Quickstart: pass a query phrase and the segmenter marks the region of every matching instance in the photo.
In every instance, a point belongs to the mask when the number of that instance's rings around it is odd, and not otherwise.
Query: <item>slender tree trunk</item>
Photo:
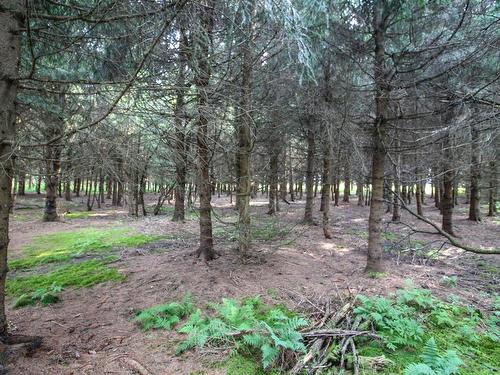
[[[26,177],[24,170],[22,170],[19,172],[18,181],[18,190],[17,194],[20,196],[24,196],[25,195]]]
[[[420,182],[417,182],[416,185],[416,196],[415,194],[416,199],[417,213],[422,216],[423,216],[422,201],[421,189],[421,185]],[[418,180],[418,173],[417,175],[416,174]]]
[[[306,201],[305,206],[304,221],[307,223],[312,223],[313,221],[314,188],[314,172],[315,150],[315,135],[313,119],[308,118],[306,126],[307,126],[307,151],[306,184]]]
[[[66,201],[71,201],[71,189],[70,182],[68,181],[66,181],[64,187],[64,197]]]
[[[0,341],[8,335],[8,325],[5,313],[5,287],[7,272],[7,258],[9,239],[9,216],[12,205],[12,176],[14,165],[12,156],[13,146],[16,140],[16,131],[15,127],[16,111],[15,101],[18,89],[18,71],[20,51],[21,17],[15,11],[23,13],[22,2],[11,1],[7,7],[0,12],[0,52],[2,50],[0,68],[0,187]]]
[[[493,217],[497,215],[497,210],[498,186],[498,170],[497,172],[500,156],[500,137],[497,136],[494,143],[495,149],[494,158],[489,163],[489,203],[488,216]]]
[[[175,201],[174,206],[173,221],[185,221],[185,200],[187,165],[187,148],[185,130],[185,118],[184,120],[185,102],[184,98],[186,87],[186,81],[185,72],[188,58],[186,49],[187,47],[187,36],[185,28],[180,28],[179,64],[177,80],[175,115],[175,130],[176,141],[175,145],[176,153],[176,186],[174,192],[174,197]]]
[[[468,219],[472,221],[481,222],[480,201],[481,168],[481,153],[479,145],[479,130],[474,123],[471,127],[471,155],[470,178],[470,193],[469,214]]]
[[[200,19],[201,29],[196,30],[194,38],[197,53],[193,60],[194,68],[193,66],[194,76],[193,81],[196,88],[196,99],[197,117],[195,125],[197,133],[197,145],[199,176],[198,180],[200,203],[199,207],[200,215],[200,243],[197,253],[198,257],[202,255],[206,261],[214,259],[215,253],[213,246],[213,241],[211,211],[210,157],[208,141],[208,131],[209,121],[208,117],[209,97],[209,85],[211,74],[211,68],[209,60],[215,16],[215,0],[206,0],[201,2],[204,6],[200,11],[199,17]]]
[[[337,207],[339,206],[340,196],[340,179],[337,177],[336,176],[334,183],[334,206]]]
[[[46,160],[46,193],[44,214],[43,221],[56,221],[59,217],[57,211],[57,190],[59,183],[61,168],[61,158],[62,146],[58,144],[47,145]],[[47,139],[50,139],[61,134],[63,130],[62,125],[62,119],[57,119],[58,124],[53,125],[52,131],[49,132]]]
[[[288,171],[288,181],[290,197],[291,202],[295,202],[294,177],[293,165],[292,150],[292,143],[290,142],[289,150],[288,155],[288,160],[289,164]]]
[[[357,201],[357,205],[359,206],[363,206],[364,204],[363,184],[360,180],[359,180],[357,180],[356,183],[356,194],[358,199]]]
[[[489,192],[488,217],[492,217],[496,216],[497,212],[496,202],[497,200],[498,181],[497,172],[497,160],[493,160],[489,162],[490,175],[489,182]],[[498,156],[498,148],[496,153]]]
[[[399,197],[401,193],[401,186],[400,182],[401,176],[400,170],[401,156],[399,151],[400,143],[398,136],[396,133],[396,146],[398,149],[396,157],[396,161],[393,168],[394,182],[394,190],[395,194],[393,194],[393,199],[392,222],[398,222],[401,220],[400,205]]]
[[[387,81],[387,74],[385,66],[385,43],[386,17],[384,7],[385,3],[379,0],[374,3],[373,20],[373,37],[375,44],[375,56],[374,73],[376,90],[375,99],[375,117],[373,135],[373,140],[372,177],[371,181],[372,185],[372,197],[370,206],[368,248],[366,272],[384,272],[384,267],[382,257],[383,251],[381,242],[382,222],[384,211],[383,192],[384,194],[384,172],[385,160],[384,137],[386,130],[386,114],[389,103],[390,90]]]
[[[350,199],[350,187],[351,183],[350,174],[350,162],[349,158],[347,158],[346,165],[345,174],[344,187],[343,198],[343,202],[348,203],[349,203]]]
[[[452,157],[450,149],[450,134],[448,133],[445,138],[444,150],[444,160],[445,170],[443,176],[443,194],[441,202],[442,216],[442,229],[449,234],[454,236],[453,225],[452,217],[454,204],[453,199],[453,187],[455,175],[454,171],[451,167],[451,159]]]
[[[322,209],[322,220],[323,232],[326,239],[331,239],[332,237],[331,229],[329,223],[330,194],[331,186],[331,164],[332,154],[329,130],[326,125],[324,130],[323,151],[323,179],[322,194],[321,201],[323,206]]]
[[[237,153],[238,169],[240,173],[238,183],[238,195],[239,201],[238,208],[239,212],[238,221],[238,245],[240,256],[248,256],[251,244],[251,231],[250,208],[251,186],[251,171],[252,131],[252,97],[253,49],[254,27],[253,20],[255,9],[255,0],[249,0],[246,4],[248,8],[248,19],[244,28],[246,32],[244,43],[242,45],[242,51],[241,88],[239,104],[238,129],[238,144]]]

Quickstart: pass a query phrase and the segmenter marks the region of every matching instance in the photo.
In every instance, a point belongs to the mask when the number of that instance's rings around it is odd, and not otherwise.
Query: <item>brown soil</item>
[[[437,260],[426,261],[412,255],[387,255],[387,277],[373,279],[364,273],[368,207],[358,207],[353,203],[332,208],[334,240],[325,240],[320,226],[306,226],[299,224],[303,213],[303,201],[288,205],[282,204],[283,212],[279,213],[279,226],[286,233],[270,242],[259,242],[254,245],[255,257],[243,263],[234,252],[235,243],[226,239],[216,241],[216,249],[222,256],[208,264],[190,255],[196,249],[198,224],[196,220],[173,224],[167,215],[136,219],[128,218],[125,212],[107,207],[97,211],[100,216],[82,219],[68,219],[61,223],[43,223],[35,213],[40,210],[22,210],[11,226],[11,253],[13,257],[19,256],[22,247],[36,235],[91,226],[105,227],[127,225],[141,232],[168,235],[170,239],[147,245],[140,249],[127,249],[120,252],[121,259],[114,265],[128,277],[123,283],[108,283],[85,289],[62,291],[62,302],[49,307],[29,307],[7,312],[13,333],[44,336],[43,346],[30,358],[20,357],[11,367],[11,374],[136,374],[138,362],[154,374],[190,374],[198,370],[206,374],[225,374],[223,369],[210,367],[210,353],[187,353],[179,357],[173,354],[177,338],[176,333],[161,331],[143,332],[131,321],[136,311],[156,304],[180,298],[189,291],[199,303],[229,297],[241,297],[258,294],[270,302],[282,301],[293,307],[300,299],[334,295],[340,292],[375,294],[385,294],[403,286],[408,277],[418,286],[429,288],[441,296],[455,294],[482,308],[487,308],[489,301],[481,292],[498,292],[498,257],[476,256],[445,246]],[[455,216],[456,230],[465,240],[486,246],[499,246],[499,219],[485,218],[482,224],[467,222],[464,205],[459,205]],[[236,215],[227,200],[220,198],[213,201],[217,212],[227,220]],[[265,197],[253,200],[255,220],[266,217]],[[425,234],[415,234],[411,238],[434,242],[431,248],[439,248],[442,243],[441,237]],[[405,224],[428,230],[425,224],[416,222],[406,213],[402,213]],[[442,285],[443,275],[457,275],[457,287]],[[430,204],[424,207],[425,215],[438,221],[439,214]],[[390,232],[406,233],[404,225],[388,224]],[[477,266],[480,261],[489,265],[486,270]],[[78,207],[80,202],[74,202],[70,208]],[[220,222],[215,227],[225,227]]]

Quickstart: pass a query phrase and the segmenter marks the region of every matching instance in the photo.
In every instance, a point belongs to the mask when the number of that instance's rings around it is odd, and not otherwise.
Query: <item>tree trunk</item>
[[[200,202],[199,206],[200,216],[199,222],[200,226],[200,244],[196,253],[199,258],[202,254],[206,262],[215,258],[215,252],[213,246],[213,241],[211,211],[210,157],[208,141],[208,131],[209,121],[208,117],[209,95],[209,85],[211,73],[211,68],[209,60],[211,53],[212,34],[214,25],[215,15],[215,0],[207,0],[202,2],[204,6],[199,15],[201,29],[196,30],[194,50],[198,52],[194,58],[193,65],[194,76],[193,81],[196,88],[196,98],[197,118],[195,124],[197,139],[198,164],[199,172],[198,182]]]
[[[68,181],[66,181],[64,187],[64,197],[66,201],[71,201],[71,189],[70,182]]]
[[[9,216],[12,203],[12,198],[11,194],[12,186],[13,160],[12,155],[16,137],[15,121],[16,117],[16,110],[15,101],[18,89],[18,70],[20,51],[21,20],[22,8],[21,2],[10,1],[11,9],[7,8],[0,11],[0,51],[2,51],[0,67],[0,166],[0,221],[0,341],[8,335],[8,325],[5,313],[5,287],[7,272],[7,258],[9,239]]]
[[[479,145],[479,130],[474,123],[471,127],[471,155],[470,178],[470,192],[469,213],[468,220],[479,222],[481,221],[480,202],[480,192],[481,170],[481,153]]]
[[[26,175],[24,171],[23,170],[19,172],[18,179],[18,189],[17,194],[20,196],[24,196],[25,194],[26,179]]]
[[[454,236],[452,217],[454,204],[453,199],[453,188],[455,173],[451,166],[451,157],[452,157],[450,149],[450,134],[448,133],[445,138],[444,150],[444,160],[445,170],[443,176],[443,192],[442,199],[440,204],[442,212],[442,229],[449,234]]]
[[[396,158],[395,164],[393,168],[394,182],[394,190],[393,199],[392,222],[398,222],[401,220],[400,205],[399,197],[401,193],[401,185],[400,183],[401,175],[400,171],[401,157],[399,150],[400,145],[400,141],[396,133],[396,147],[398,148]]]
[[[497,161],[493,160],[489,162],[490,177],[489,180],[489,200],[488,217],[492,217],[496,216],[497,212],[496,204],[497,198],[498,183],[497,172]],[[499,153],[498,148],[496,152],[497,156]]]
[[[350,197],[350,187],[351,183],[350,176],[350,164],[349,159],[347,159],[346,166],[345,174],[344,187],[343,198],[343,202],[348,203],[349,203]]]
[[[331,239],[332,237],[331,229],[329,223],[330,194],[331,186],[331,163],[332,153],[330,139],[330,134],[329,130],[326,125],[324,130],[323,153],[323,181],[321,203],[322,201],[322,222],[323,232],[326,239]]]
[[[289,164],[288,171],[288,185],[291,203],[295,201],[294,178],[293,169],[292,148],[292,145],[290,141],[290,143],[288,155],[288,160]]]
[[[176,97],[176,103],[174,112],[175,118],[175,129],[176,173],[176,184],[174,192],[174,211],[172,221],[185,221],[185,201],[186,185],[187,163],[187,148],[185,130],[185,118],[184,120],[185,102],[184,98],[186,87],[186,81],[185,72],[188,58],[186,49],[187,47],[187,39],[186,30],[181,27],[180,32],[179,59],[179,64],[177,80]]]
[[[62,146],[58,144],[53,144],[46,146],[46,191],[45,206],[43,220],[48,222],[58,220],[57,205],[57,190],[59,183],[61,168],[61,160]],[[51,128],[47,135],[47,139],[52,139],[53,137],[61,135],[63,130],[63,118],[57,118]]]
[[[357,204],[359,206],[363,206],[364,204],[364,200],[363,183],[359,180],[357,180],[356,185],[356,194],[358,199]]]
[[[416,185],[416,201],[417,211],[418,215],[423,216],[422,203],[421,186],[420,182],[417,182]],[[417,178],[418,180],[418,176],[417,174]]]
[[[307,223],[312,223],[313,221],[314,188],[314,172],[315,150],[315,135],[313,119],[308,118],[306,123],[307,129],[306,128],[307,144],[307,151],[306,184],[306,201],[305,206],[304,221]]]
[[[253,20],[255,9],[255,1],[251,0],[246,3],[248,18],[244,27],[246,32],[245,39],[242,45],[242,51],[241,88],[239,102],[238,131],[238,140],[237,157],[239,174],[238,185],[238,195],[239,201],[238,208],[239,212],[237,229],[238,231],[238,248],[241,256],[248,256],[251,244],[251,227],[250,212],[251,182],[251,171],[252,131],[252,92],[253,88],[252,77],[253,63],[254,25]]]
[[[373,135],[373,141],[372,176],[371,180],[372,186],[372,195],[369,218],[369,229],[367,262],[365,271],[370,272],[384,272],[384,267],[382,257],[383,251],[381,242],[382,222],[384,211],[383,192],[384,194],[384,173],[385,159],[384,136],[386,129],[386,114],[389,103],[390,90],[387,81],[387,74],[385,66],[385,40],[386,18],[383,1],[376,1],[374,5],[373,16],[373,37],[375,44],[375,54],[374,73],[376,90],[375,97],[375,117]]]

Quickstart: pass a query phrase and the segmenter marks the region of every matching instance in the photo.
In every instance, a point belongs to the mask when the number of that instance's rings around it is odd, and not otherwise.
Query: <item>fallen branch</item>
[[[381,337],[377,335],[370,331],[345,330],[343,329],[326,329],[324,330],[318,330],[310,332],[304,333],[302,335],[304,339],[316,338],[321,337],[321,338],[326,337],[349,337],[366,336],[378,339]]]
[[[476,247],[465,244],[455,237],[446,232],[440,228],[437,224],[426,218],[420,215],[409,208],[404,201],[398,194],[391,190],[394,195],[400,202],[401,206],[413,216],[433,227],[436,231],[438,232],[434,234],[438,234],[446,238],[450,244],[456,247],[466,251],[478,254],[485,254],[489,255],[496,254],[500,254],[500,249],[485,249],[481,247]]]

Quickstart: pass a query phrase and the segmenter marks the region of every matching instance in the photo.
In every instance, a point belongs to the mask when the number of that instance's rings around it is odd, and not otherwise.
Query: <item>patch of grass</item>
[[[242,355],[237,353],[232,355],[225,361],[221,363],[221,367],[225,367],[227,375],[259,375],[274,374],[278,374],[278,372],[272,371],[267,371],[263,370],[258,361],[251,357]]]
[[[59,294],[62,290],[61,286],[55,283],[54,283],[48,288],[41,288],[36,290],[32,293],[28,294],[22,294],[14,303],[12,307],[15,309],[35,304],[39,302],[43,305],[47,305],[57,303],[60,299]]]
[[[32,275],[12,278],[7,280],[6,291],[9,296],[18,296],[32,293],[39,289],[48,289],[54,284],[63,287],[72,287],[77,288],[86,287],[90,287],[96,284],[108,281],[121,281],[125,279],[125,276],[121,274],[114,268],[107,266],[107,263],[114,258],[109,257],[105,260],[91,260],[60,267],[46,274]]]
[[[391,241],[391,242],[397,239],[397,234],[392,232],[383,232],[381,236],[382,239],[387,241]]]
[[[387,277],[388,273],[386,272],[375,272],[371,271],[366,275],[370,278],[375,279],[381,279]]]
[[[259,221],[253,221],[251,225],[251,234],[254,241],[267,242],[283,238],[289,233],[289,229],[280,225],[279,221],[275,220],[265,220],[259,219]],[[218,227],[214,228],[213,233],[214,237],[224,238],[230,241],[237,241],[238,237],[238,230],[236,226],[227,226],[225,227]],[[285,239],[283,245],[289,244],[293,243],[294,240]]]
[[[9,261],[9,269],[13,270],[30,268],[42,264],[67,261],[72,258],[92,253],[108,251],[115,247],[137,247],[159,239],[162,237],[142,234],[131,234],[128,228],[102,230],[92,228],[75,231],[67,231],[35,237],[33,241],[23,249],[27,256],[23,258]]]
[[[77,211],[73,212],[69,212],[65,214],[64,215],[65,218],[76,219],[87,218],[95,214],[95,212],[91,211]]]
[[[159,214],[162,215],[173,215],[176,206],[172,205],[164,204],[161,208]],[[198,212],[194,209],[186,209],[185,212],[185,219],[188,220],[194,220],[198,218],[199,217]],[[154,208],[154,204],[152,207],[151,205],[151,210],[155,209]]]

